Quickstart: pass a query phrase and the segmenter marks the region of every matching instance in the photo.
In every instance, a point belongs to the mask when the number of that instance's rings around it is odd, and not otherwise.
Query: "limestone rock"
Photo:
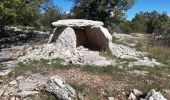
[[[99,27],[97,27],[85,28],[86,34],[89,42],[92,47],[95,47],[101,50],[108,51],[110,51],[109,44],[110,43],[112,43],[112,37],[107,29],[101,26]]]
[[[167,100],[167,99],[163,97],[163,95],[159,92],[157,92],[153,89],[151,90],[147,93],[147,97],[146,95],[145,100]]]
[[[31,81],[24,81],[26,80],[22,81],[19,83],[19,90],[24,91],[29,91],[36,90],[36,86],[37,87],[35,83]]]
[[[5,96],[12,95],[16,94],[18,90],[16,87],[7,87],[7,88],[4,93],[3,95]]]
[[[129,65],[129,67],[138,66],[145,66],[149,67],[160,66],[164,66],[160,63],[155,61],[145,60],[140,60],[133,62],[129,63],[128,67]]]
[[[132,91],[135,96],[141,96],[143,93],[137,89],[133,89]]]
[[[105,57],[97,56],[98,57],[93,56],[95,57],[91,56],[80,56],[77,60],[72,63],[82,65],[87,65],[100,66],[105,66],[112,65],[112,61],[107,60]]]
[[[61,77],[57,76],[54,76],[50,78],[46,83],[44,87],[45,87],[45,90],[50,91],[48,92],[54,93],[56,97],[60,100],[70,100],[72,99],[70,98],[75,96],[75,90],[69,85],[65,83],[65,82]]]
[[[1,70],[0,72],[0,76],[5,76],[12,72],[13,69],[4,69],[6,70]]]
[[[119,44],[114,44],[114,42],[111,46],[111,50],[112,54],[116,56],[117,57],[119,57],[125,59],[137,59],[144,56],[145,55],[141,52],[136,50],[137,49],[130,48],[130,47]]]
[[[53,26],[60,27],[85,27],[98,26],[102,26],[103,24],[103,22],[97,21],[88,20],[80,19],[69,19],[65,20],[59,20],[55,22],[52,23]]]
[[[39,93],[36,91],[23,91],[19,92],[15,95],[21,97],[21,98],[25,98],[23,97],[34,95]]]
[[[9,82],[9,86],[13,86],[17,85],[17,81],[15,80]]]
[[[4,86],[0,86],[0,97],[3,95],[6,90],[8,86],[9,85],[2,85]]]
[[[128,98],[128,100],[137,100],[136,96],[131,92]]]
[[[116,100],[112,97],[108,97],[108,100]]]
[[[55,32],[52,40],[56,40],[55,43],[56,41],[56,46],[61,47],[68,49],[74,49],[72,50],[76,49],[76,35],[74,31],[71,27],[68,27],[64,28],[57,28]]]

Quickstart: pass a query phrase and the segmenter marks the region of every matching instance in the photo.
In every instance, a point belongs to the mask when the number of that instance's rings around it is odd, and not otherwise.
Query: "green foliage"
[[[21,3],[21,1],[19,0],[1,0],[0,3],[0,33],[5,26],[6,25],[7,25],[13,22],[17,15],[17,12],[16,11],[18,7]]]
[[[134,19],[132,19],[132,29],[134,29],[134,31],[149,33],[164,34],[169,34],[170,32],[169,33],[170,29],[169,30],[170,23],[170,19],[166,12],[160,13],[159,13],[155,11],[151,12],[147,12],[143,13],[144,12],[137,13]]]
[[[51,23],[59,19],[61,19],[60,12],[61,14],[61,9],[57,6],[52,5],[54,4],[50,4],[43,8],[44,10],[43,14],[41,14],[41,22],[42,26],[46,28],[46,29],[50,29],[51,27]]]
[[[96,73],[105,73],[110,74],[114,72],[120,72],[124,71],[116,66],[102,66],[104,67],[97,66],[93,66],[87,65],[85,66],[84,66],[82,70],[84,71]]]
[[[73,14],[74,12],[74,17],[77,18],[89,19],[94,20],[98,20],[104,22],[106,26],[111,25],[112,23],[116,24],[120,22],[122,20],[125,13],[123,12],[125,12],[134,5],[135,1],[136,0],[71,0],[74,1],[75,5],[72,9]]]
[[[54,20],[56,16],[55,14],[57,13],[58,15],[58,7],[57,9],[51,5],[52,0],[7,0],[3,1],[1,0],[0,3],[0,32],[2,32],[5,26],[10,25],[15,25],[32,26],[40,29],[41,23],[46,23],[41,21],[44,20],[45,18],[48,19],[44,21],[47,21],[46,24],[52,24],[48,22],[50,22]],[[42,13],[45,12],[45,14]]]

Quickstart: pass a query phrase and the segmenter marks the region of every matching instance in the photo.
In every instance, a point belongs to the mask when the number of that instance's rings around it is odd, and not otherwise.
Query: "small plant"
[[[71,84],[71,85],[75,90],[80,92],[83,93],[85,89],[85,85],[83,84],[84,85],[76,84]]]
[[[105,90],[104,92],[104,96],[107,97],[115,97],[119,95],[120,93],[119,92],[115,90],[116,91],[111,91]]]
[[[6,67],[4,64],[0,63],[0,70],[1,70],[5,69],[3,68]]]
[[[84,66],[82,70],[85,71],[95,73],[103,73],[110,74],[114,72],[121,72],[124,70],[122,69],[121,69],[116,66],[108,66],[104,67],[96,66],[95,66],[88,65]]]

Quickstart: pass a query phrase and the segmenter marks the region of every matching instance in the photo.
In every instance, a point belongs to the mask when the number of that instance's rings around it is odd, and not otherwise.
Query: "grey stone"
[[[143,93],[137,89],[133,89],[132,91],[135,96],[141,96]]]
[[[39,93],[36,91],[22,91],[20,92],[19,92],[15,95],[20,97],[23,98],[27,96],[31,96]]]
[[[9,82],[9,86],[13,86],[17,85],[17,81],[15,80]]]
[[[61,77],[57,76],[52,76],[47,82],[44,87],[45,87],[45,90],[50,91],[48,92],[54,93],[56,97],[60,100],[70,100],[72,99],[70,98],[75,96],[75,90],[69,85],[65,83],[65,82]]]
[[[108,100],[114,100],[114,98],[112,97],[108,97]]]
[[[137,100],[136,96],[131,92],[128,98],[128,100]]]
[[[23,78],[24,80],[24,76],[19,76],[15,79],[18,81],[22,80]]]
[[[138,59],[144,56],[144,53],[141,52],[136,50],[136,49],[128,47],[129,46],[120,45],[122,44],[117,44],[113,43],[110,48],[111,48],[111,52],[114,56],[119,57],[125,59]]]
[[[134,62],[130,62],[128,66],[130,67],[137,66],[144,66],[151,67],[158,66],[162,66],[164,65],[158,62],[147,60],[142,60],[138,59],[140,60]]]
[[[53,40],[57,40],[54,42],[56,42],[56,46],[62,47],[67,49],[71,49],[75,50],[76,48],[76,43],[77,39],[76,41],[76,35],[74,31],[71,27],[66,27],[68,28],[57,28],[54,34],[53,39]]]
[[[35,83],[31,81],[24,81],[26,80],[22,81],[19,83],[19,90],[24,91],[29,91],[36,90],[37,87]]]
[[[1,70],[0,72],[0,76],[6,76],[10,73],[11,73],[13,69],[4,69],[6,70]]]
[[[91,46],[94,47],[98,48],[98,49],[110,52],[110,46],[109,46],[112,42],[112,37],[108,30],[105,28],[101,26],[100,27],[96,27],[86,28],[85,27],[86,35]]]
[[[4,93],[3,96],[7,96],[16,94],[18,90],[16,87],[7,87],[7,88]]]
[[[148,95],[144,98],[147,100],[167,100],[167,99],[163,97],[163,95],[159,92],[157,92],[153,89],[152,89],[146,94]]]
[[[102,26],[103,24],[103,22],[97,21],[88,20],[80,19],[68,19],[64,20],[58,20],[57,22],[53,22],[52,25],[58,27],[85,27],[98,26]]]

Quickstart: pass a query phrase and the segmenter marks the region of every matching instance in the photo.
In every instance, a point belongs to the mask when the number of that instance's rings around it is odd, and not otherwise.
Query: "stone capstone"
[[[48,79],[48,80],[44,86],[45,90],[46,90],[51,93],[55,94],[56,98],[60,100],[71,100],[71,97],[74,97],[76,93],[75,91],[70,85],[65,83],[65,82],[61,77],[57,76],[52,76],[52,77]]]
[[[59,20],[55,22],[52,23],[53,26],[60,27],[84,27],[99,26],[103,26],[104,25],[103,22],[97,21],[88,20],[80,19],[68,19],[64,20]]]

